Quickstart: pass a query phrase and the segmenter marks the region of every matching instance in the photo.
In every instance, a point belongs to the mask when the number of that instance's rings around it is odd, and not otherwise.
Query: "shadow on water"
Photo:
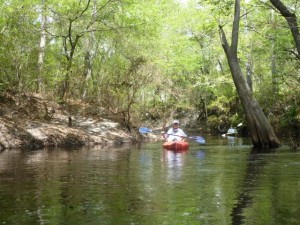
[[[242,186],[240,190],[240,195],[237,196],[238,201],[233,208],[232,211],[231,215],[232,219],[232,224],[235,225],[240,225],[244,224],[244,220],[247,219],[243,215],[244,210],[251,206],[252,202],[252,198],[251,193],[254,191],[258,184],[257,183],[258,179],[257,179],[261,174],[265,164],[266,164],[266,161],[264,157],[264,154],[272,153],[273,151],[268,149],[266,150],[261,150],[261,148],[259,153],[257,149],[253,148],[251,152],[249,153],[248,162],[248,166],[246,172],[245,178]]]

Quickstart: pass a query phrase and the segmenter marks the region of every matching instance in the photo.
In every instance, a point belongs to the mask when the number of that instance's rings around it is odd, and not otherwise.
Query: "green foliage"
[[[18,92],[22,92],[28,90],[32,90],[34,87],[33,82],[36,69],[36,61],[32,60],[37,58],[36,54],[37,50],[36,45],[38,38],[36,35],[37,28],[36,23],[37,18],[36,9],[31,5],[34,1],[24,1],[21,5],[15,2],[11,3],[5,2],[7,4],[2,8],[1,29],[1,33],[0,38],[1,42],[0,49],[1,49],[0,60],[1,65],[0,78],[3,88],[8,88]]]
[[[35,0],[17,1],[8,1],[1,2],[0,31],[0,91],[10,89],[16,92],[35,91],[37,82],[39,45],[41,36],[41,13],[44,8],[47,15],[47,38],[43,68],[41,76],[45,92],[56,97],[58,89],[69,74],[69,88],[67,97],[100,103],[104,107],[131,115],[138,121],[148,112],[156,118],[166,118],[189,111],[196,111],[212,124],[217,124],[225,117],[228,122],[235,124],[240,122],[243,113],[237,97],[235,88],[219,38],[218,26],[222,25],[229,38],[235,1],[222,1],[208,0],[202,1],[190,0],[184,5],[178,1],[156,0],[141,1],[137,0],[113,1],[90,1],[88,6],[86,1],[69,0],[63,1],[53,0],[44,2]],[[293,93],[299,93],[299,63],[291,53],[295,45],[285,20],[261,1],[248,1],[242,3],[242,14],[238,54],[244,75],[250,64],[254,94],[269,117],[284,115],[284,118],[298,118],[293,113],[282,109],[291,107],[286,99],[292,99]],[[287,7],[297,8],[292,2],[286,1]],[[283,106],[278,108],[278,97]],[[286,127],[285,119],[279,126]],[[299,18],[299,10],[295,10],[296,14]]]

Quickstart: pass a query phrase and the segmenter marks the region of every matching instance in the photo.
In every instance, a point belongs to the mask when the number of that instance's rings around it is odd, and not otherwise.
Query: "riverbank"
[[[6,92],[5,94],[0,96],[0,150],[17,148],[28,149],[38,149],[52,147],[62,147],[92,145],[99,145],[104,146],[115,145],[119,145],[127,143],[134,143],[142,141],[156,141],[160,139],[160,135],[150,133],[142,136],[138,131],[138,125],[129,132],[127,128],[122,123],[121,114],[101,107],[96,104],[87,104],[82,102],[69,100],[60,104],[57,103],[35,94],[17,96]],[[202,126],[190,127],[195,124],[195,120],[191,120],[192,116],[187,116],[188,120],[184,121],[186,132],[204,136],[214,135],[211,128]],[[299,134],[294,136],[289,135],[288,142],[291,149],[298,149],[300,145],[299,142]],[[164,126],[156,122],[158,129]],[[154,127],[148,124],[152,129]]]
[[[130,132],[117,121],[112,120],[113,115],[102,108],[94,105],[90,105],[80,102],[74,102],[70,101],[60,104],[49,101],[37,95],[24,95],[16,97],[8,94],[0,97],[0,150],[17,148],[38,149],[48,147],[61,147],[91,145],[100,145],[104,146],[118,144],[129,143],[133,143],[138,141],[140,137],[137,132]]]

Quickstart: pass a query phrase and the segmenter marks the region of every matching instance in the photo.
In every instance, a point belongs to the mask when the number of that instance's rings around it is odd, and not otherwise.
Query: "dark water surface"
[[[33,225],[37,224],[62,225],[119,224],[123,225],[150,224],[181,225],[202,224],[213,225],[242,224],[281,225],[300,224],[300,152],[291,151],[288,147],[282,147],[271,153],[261,154],[251,154],[251,145],[249,140],[240,138],[209,138],[206,146],[201,146],[196,143],[191,143],[190,149],[184,153],[176,153],[161,149],[161,143],[144,144],[140,146],[131,146],[105,149],[97,148],[64,149],[29,151],[9,150],[0,153],[0,224],[17,225]]]

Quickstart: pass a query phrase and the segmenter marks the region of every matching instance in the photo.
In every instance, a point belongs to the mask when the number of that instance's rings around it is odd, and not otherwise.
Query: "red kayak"
[[[163,148],[168,150],[181,151],[188,150],[189,146],[189,143],[188,142],[180,141],[168,141],[164,143],[163,144]]]

